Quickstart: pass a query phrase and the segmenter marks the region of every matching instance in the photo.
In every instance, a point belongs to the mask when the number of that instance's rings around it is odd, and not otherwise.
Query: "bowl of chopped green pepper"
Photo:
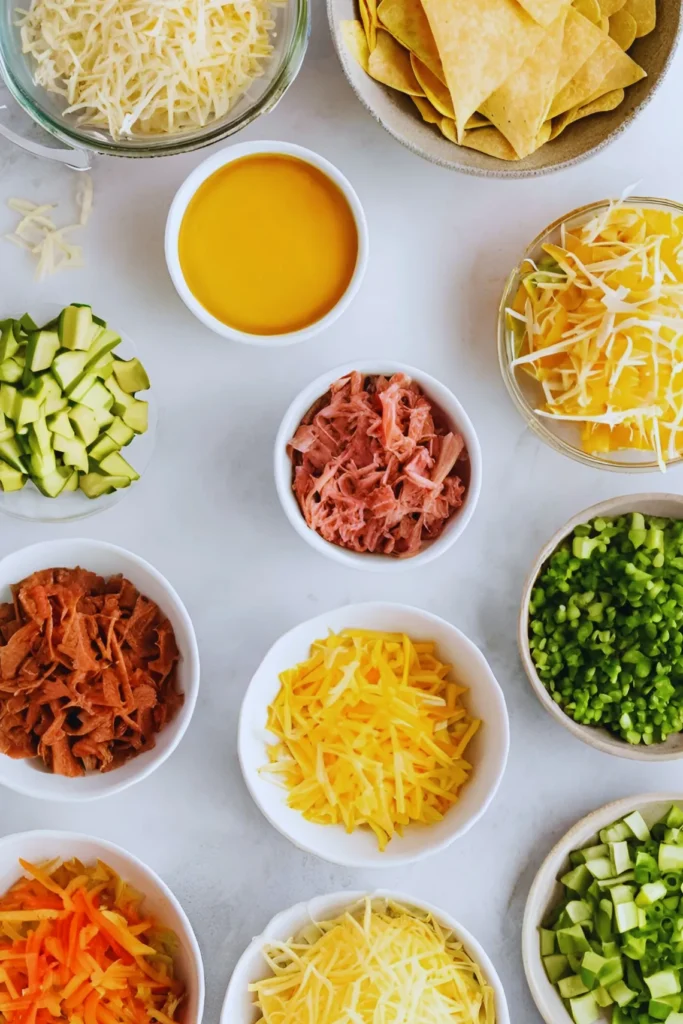
[[[546,857],[529,891],[522,928],[523,961],[528,984],[538,1009],[547,1024],[588,1024],[610,1020],[612,1024],[683,1024],[683,799],[683,794],[657,793],[622,799],[598,809],[574,825]]]
[[[683,495],[650,493],[616,498],[595,505],[572,517],[542,550],[525,584],[519,620],[518,640],[523,665],[536,695],[552,716],[578,738],[603,752],[638,760],[669,760],[683,757]]]

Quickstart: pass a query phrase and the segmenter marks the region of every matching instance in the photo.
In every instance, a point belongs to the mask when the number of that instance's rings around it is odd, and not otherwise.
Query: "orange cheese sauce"
[[[354,215],[343,192],[319,169],[297,158],[271,153],[244,157],[221,168],[203,182],[188,205],[179,232],[179,258],[185,281],[197,300],[214,317],[234,329],[257,335],[287,334],[304,328],[324,317],[344,295],[354,274],[358,253],[358,234]]]

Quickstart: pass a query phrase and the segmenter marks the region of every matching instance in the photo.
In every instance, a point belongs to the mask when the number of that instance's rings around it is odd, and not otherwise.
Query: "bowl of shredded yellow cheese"
[[[509,730],[504,698],[493,673],[478,648],[452,625],[433,615],[408,606],[380,602],[348,606],[307,621],[280,638],[270,650],[250,683],[241,711],[238,748],[243,775],[254,800],[271,823],[297,846],[332,862],[354,867],[385,866],[416,861],[447,846],[467,831],[485,811],[497,790],[507,759]]]
[[[235,967],[225,998],[220,1024],[336,1024],[340,1021],[369,1024],[407,1020],[412,1024],[509,1024],[510,1019],[503,989],[492,962],[475,938],[444,911],[400,893],[377,891],[373,893],[341,892],[315,898],[278,914],[259,937],[255,938]]]
[[[5,5],[0,16],[0,71],[15,99],[40,125],[67,144],[108,154],[128,156],[155,156],[190,151],[226,138],[274,106],[294,79],[303,61],[310,27],[308,0],[164,0],[163,5],[153,0],[63,0],[28,0]]]
[[[498,347],[501,371],[511,397],[533,431],[556,450],[590,466],[622,472],[663,470],[683,459],[683,206],[669,200],[634,197],[593,203],[555,221],[533,241],[507,283],[500,310]]]

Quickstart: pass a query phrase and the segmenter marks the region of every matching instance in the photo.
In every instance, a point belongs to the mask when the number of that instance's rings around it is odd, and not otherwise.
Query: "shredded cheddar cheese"
[[[430,915],[386,900],[368,898],[334,920],[312,924],[290,942],[268,943],[263,952],[273,975],[248,987],[254,993],[260,1017],[256,1024],[376,1024],[379,1020],[385,1024],[496,1024],[494,994],[479,965],[471,959],[458,938]]]
[[[79,209],[79,223],[56,227],[52,215],[58,204],[37,204],[21,198],[8,199],[9,208],[21,215],[13,233],[4,236],[7,240],[31,253],[37,259],[36,278],[40,280],[66,268],[78,268],[84,266],[82,247],[68,240],[67,235],[81,227],[86,226],[91,215],[93,203],[93,184],[89,174],[80,175],[76,196],[76,202]]]
[[[288,804],[317,824],[343,824],[348,833],[366,825],[374,831],[381,849],[410,822],[429,824],[439,821],[455,802],[473,767],[464,759],[465,749],[481,723],[470,718],[460,699],[467,689],[448,679],[450,666],[439,662],[434,643],[413,641],[406,635],[348,629],[313,643],[309,659],[280,674],[280,691],[268,710],[267,727],[279,740],[268,748],[270,764],[266,766],[289,791]]]
[[[274,28],[270,0],[57,0],[33,0],[28,11],[21,12],[19,21],[23,51],[34,58],[34,82],[66,100],[65,113],[75,113],[83,123],[104,127],[115,140],[127,135],[155,135],[197,128],[224,116],[260,74],[273,49],[270,36]]]
[[[513,365],[532,375],[541,384],[544,400],[536,414],[580,425],[583,450],[596,453],[635,448],[654,452],[661,467],[683,453],[683,216],[658,209],[624,205],[620,200],[579,227],[562,228],[560,244],[544,244],[545,257],[537,266],[530,264],[508,316],[520,343]]]

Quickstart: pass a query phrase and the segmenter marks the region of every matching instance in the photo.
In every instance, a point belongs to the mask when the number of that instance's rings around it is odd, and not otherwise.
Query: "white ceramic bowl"
[[[189,724],[196,702],[200,678],[198,649],[192,623],[180,598],[169,582],[145,560],[124,549],[101,541],[76,538],[44,542],[18,550],[0,560],[0,604],[11,600],[10,585],[19,582],[35,571],[57,567],[73,568],[79,566],[107,577],[122,573],[146,596],[157,603],[172,624],[180,654],[178,669],[178,685],[185,702],[170,722],[157,734],[155,748],[138,755],[112,771],[103,773],[93,772],[75,779],[49,773],[38,758],[16,760],[0,753],[0,783],[24,795],[55,801],[86,801],[116,793],[147,777],[167,759],[180,742]]]
[[[270,649],[252,679],[244,697],[239,722],[238,752],[243,775],[253,799],[274,827],[300,848],[331,862],[350,867],[391,867],[420,860],[442,849],[467,832],[488,808],[500,784],[506,766],[509,744],[509,724],[503,693],[481,651],[453,625],[430,613],[404,605],[378,602],[350,605],[308,620],[282,636]],[[458,800],[441,821],[428,827],[408,826],[402,837],[393,838],[384,852],[379,851],[374,834],[362,828],[348,835],[342,826],[324,826],[308,822],[300,813],[287,806],[287,792],[260,770],[267,762],[266,747],[276,739],[266,728],[267,708],[280,690],[279,674],[308,657],[311,643],[333,631],[338,632],[346,627],[406,633],[413,638],[435,641],[442,660],[452,665],[454,677],[470,688],[465,700],[472,716],[482,718],[482,725],[468,747],[467,757],[475,767]]]
[[[169,211],[165,234],[165,252],[168,269],[177,292],[190,311],[206,326],[216,333],[231,340],[259,346],[283,346],[306,340],[328,327],[346,310],[359,290],[367,265],[369,254],[369,236],[366,218],[357,194],[348,180],[332,163],[309,149],[282,141],[257,141],[236,144],[218,151],[200,164],[183,183],[174,198]],[[305,328],[280,335],[257,335],[234,329],[210,314],[195,297],[187,285],[181,267],[178,252],[178,240],[182,221],[188,205],[202,183],[221,167],[247,156],[266,153],[282,154],[300,159],[324,173],[343,193],[353,213],[358,233],[358,252],[355,270],[346,290],[335,306],[322,318]]]
[[[149,391],[139,392],[139,397],[148,402],[149,429],[143,434],[136,436],[122,452],[142,478],[125,489],[120,489],[96,499],[90,499],[81,491],[68,492],[64,491],[56,498],[45,497],[29,479],[20,491],[4,493],[0,488],[0,512],[18,519],[50,523],[70,522],[85,518],[110,508],[127,495],[143,484],[145,472],[153,454],[155,442],[158,415],[155,391],[153,387]],[[45,324],[58,315],[64,307],[53,302],[38,301],[26,309],[8,310],[5,306],[0,311],[0,319],[9,316],[19,317],[26,311],[40,324]],[[121,337],[121,343],[115,350],[115,354],[124,359],[130,359],[137,356],[145,363],[144,353],[140,354],[130,337],[121,331],[116,318],[108,323]]]
[[[274,460],[275,481],[278,495],[286,516],[298,534],[319,552],[340,563],[354,568],[377,572],[401,572],[431,562],[450,548],[462,534],[474,513],[480,494],[482,478],[482,457],[479,442],[471,421],[457,398],[447,387],[425,372],[405,364],[388,360],[359,360],[334,368],[313,381],[291,403],[284,416],[276,436]],[[360,554],[328,542],[308,526],[302,514],[292,488],[293,466],[287,447],[303,418],[316,401],[328,391],[331,384],[354,370],[366,374],[392,374],[403,373],[418,383],[426,395],[438,405],[452,425],[464,438],[470,461],[470,481],[462,506],[450,519],[437,539],[428,543],[416,554],[408,558],[397,558],[380,554]]]
[[[664,743],[647,746],[630,744],[603,728],[578,723],[568,716],[552,698],[537,673],[529,650],[528,635],[529,601],[537,578],[546,562],[563,539],[579,525],[599,516],[612,517],[634,512],[683,520],[683,496],[671,493],[645,493],[612,498],[594,505],[576,514],[561,527],[539,553],[524,584],[518,624],[518,645],[523,666],[536,696],[552,717],[576,737],[591,746],[606,753],[633,760],[656,762],[683,758],[683,732],[670,735]]]
[[[484,950],[473,936],[446,912],[430,904],[401,893],[385,890],[377,890],[370,893],[351,891],[339,892],[314,898],[306,902],[302,902],[276,915],[258,937],[254,938],[238,962],[230,980],[223,1005],[220,1024],[254,1024],[258,1015],[247,986],[270,975],[262,951],[268,943],[290,940],[312,922],[329,920],[339,915],[365,897],[390,899],[416,909],[429,912],[447,928],[452,930],[462,941],[467,952],[481,967],[485,977],[495,993],[496,1024],[509,1024],[510,1019],[503,987],[492,963]]]
[[[186,986],[186,999],[181,1018],[183,1024],[200,1024],[202,1017],[205,990],[203,964],[200,950],[191,925],[178,900],[158,875],[131,853],[102,839],[64,831],[41,830],[13,834],[0,839],[0,893],[4,893],[23,873],[18,862],[20,858],[36,863],[56,858],[68,859],[76,857],[87,865],[101,859],[145,897],[144,906],[160,923],[174,931],[179,941],[177,964],[178,976]]]
[[[548,979],[541,959],[538,929],[543,925],[546,915],[560,900],[563,888],[556,879],[569,869],[569,853],[596,840],[598,831],[635,810],[639,811],[650,826],[660,819],[673,803],[683,803],[683,793],[655,793],[624,798],[605,805],[577,822],[552,849],[541,866],[533,882],[527,899],[522,928],[522,948],[525,973],[535,1003],[546,1024],[572,1024],[571,1016],[565,1008],[559,993]],[[608,1020],[607,1012],[599,1019]]]

